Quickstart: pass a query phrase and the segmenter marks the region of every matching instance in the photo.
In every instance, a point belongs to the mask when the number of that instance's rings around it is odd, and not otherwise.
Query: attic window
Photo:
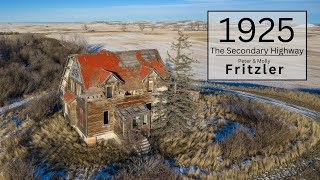
[[[79,95],[80,95],[82,91],[81,86],[81,85],[76,83],[76,94]]]
[[[149,80],[148,83],[148,92],[153,92],[154,86],[154,81],[153,80]]]
[[[112,87],[110,86],[111,87],[107,87],[106,94],[107,99],[108,98],[112,98],[113,92],[112,91]]]

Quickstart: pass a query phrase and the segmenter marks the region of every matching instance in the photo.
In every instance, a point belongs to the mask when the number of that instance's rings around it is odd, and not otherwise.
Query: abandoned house
[[[120,143],[133,132],[138,132],[145,136],[150,135],[152,116],[152,104],[154,101],[153,93],[161,90],[165,90],[164,82],[167,76],[167,72],[164,64],[157,50],[152,49],[141,50],[113,52],[102,50],[96,54],[82,54],[72,55],[68,57],[60,85],[60,89],[62,93],[61,98],[63,102],[65,118],[77,131],[87,144],[94,144],[99,140],[114,139]]]

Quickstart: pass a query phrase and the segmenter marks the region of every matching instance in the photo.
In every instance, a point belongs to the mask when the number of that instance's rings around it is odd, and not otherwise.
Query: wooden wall
[[[74,100],[69,104],[69,112],[68,117],[69,115],[69,121],[70,125],[74,126],[75,124],[76,126],[77,120],[77,112],[76,110],[77,102],[78,101]]]
[[[76,125],[81,132],[86,136],[87,136],[87,117],[86,119],[87,115],[86,102],[84,99],[78,98],[76,99],[77,103],[76,111],[77,117],[77,121]],[[83,111],[83,124],[80,124],[80,107]]]
[[[105,132],[109,131],[114,130],[115,123],[120,123],[116,121],[114,113],[115,113],[111,103],[109,101],[103,100],[98,100],[96,101],[92,101],[87,103],[88,110],[87,108],[88,127],[87,131],[88,133],[88,137]],[[105,111],[109,111],[109,120],[108,125],[104,125],[104,113]]]

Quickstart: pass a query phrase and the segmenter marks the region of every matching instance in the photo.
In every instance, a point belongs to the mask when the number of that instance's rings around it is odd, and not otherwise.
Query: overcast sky
[[[0,22],[71,22],[94,21],[125,21],[148,20],[198,20],[206,20],[207,16],[207,10],[308,10],[308,23],[320,23],[320,0],[210,0],[168,0],[162,1],[140,0],[131,1],[127,0],[92,0],[94,1],[86,0],[4,0],[0,2]]]

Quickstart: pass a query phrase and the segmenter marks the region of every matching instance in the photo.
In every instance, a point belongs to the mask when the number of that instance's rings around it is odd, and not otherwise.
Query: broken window
[[[104,113],[104,125],[108,125],[109,121],[109,113],[110,112],[106,111]]]
[[[147,124],[148,120],[148,114],[144,114],[143,117],[143,124]]]
[[[148,83],[148,92],[153,92],[154,86],[154,81],[153,80],[149,80]]]
[[[112,87],[110,86],[111,87],[107,87],[106,94],[107,99],[108,98],[112,98],[113,92],[112,91]]]
[[[137,116],[133,118],[133,127],[138,127],[138,126],[140,122],[140,116]]]
[[[125,95],[128,96],[132,95],[132,93],[128,91],[125,91]]]

